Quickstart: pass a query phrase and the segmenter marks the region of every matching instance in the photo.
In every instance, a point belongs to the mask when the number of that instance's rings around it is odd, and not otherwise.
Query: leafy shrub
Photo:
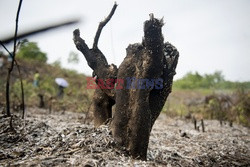
[[[36,42],[28,42],[27,40],[23,42],[20,45],[20,47],[17,53],[16,57],[18,58],[32,60],[37,60],[37,61],[45,63],[47,60],[47,58],[46,53],[42,52],[38,46]]]
[[[32,83],[28,82],[27,80],[23,80],[24,97],[27,105],[32,104],[34,99],[30,97],[33,97],[35,92],[35,88],[33,87]],[[21,84],[19,80],[16,80],[13,85],[11,85],[10,89],[11,94],[9,95],[11,95],[11,99],[13,99],[13,101],[20,104],[21,102]]]
[[[246,126],[250,127],[250,92],[249,92],[244,89],[239,89],[236,94],[237,98],[236,100],[236,104],[233,108],[234,113],[237,115],[237,121],[245,126]]]
[[[184,77],[175,81],[174,82],[173,87],[179,89],[233,89],[235,90],[239,88],[240,87],[242,87],[246,89],[250,89],[250,82],[238,82],[226,81],[224,78],[224,77],[220,71],[217,71],[212,74],[206,74],[202,75],[197,72],[193,73],[191,72],[187,73]]]

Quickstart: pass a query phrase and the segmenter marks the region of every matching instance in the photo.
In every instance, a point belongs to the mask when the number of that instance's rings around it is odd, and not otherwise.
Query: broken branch
[[[96,58],[97,60],[96,56],[93,56],[89,48],[85,42],[80,36],[80,31],[81,30],[78,29],[74,30],[73,35],[73,37],[74,35],[73,40],[78,50],[82,52],[85,57],[87,61],[89,66],[94,70],[96,69],[95,65],[97,61]]]

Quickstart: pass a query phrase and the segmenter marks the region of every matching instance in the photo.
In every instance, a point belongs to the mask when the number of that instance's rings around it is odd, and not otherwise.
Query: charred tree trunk
[[[205,132],[205,128],[203,119],[201,119],[201,122],[202,132]]]
[[[90,111],[92,111],[94,115],[94,120],[95,126],[99,126],[106,122],[108,119],[112,117],[112,107],[115,103],[115,101],[106,94],[100,89],[96,89],[96,90],[93,97],[91,106],[90,107]]]
[[[112,117],[112,105],[116,104],[116,108],[111,125],[112,134],[118,144],[125,146],[134,159],[135,158],[146,160],[147,151],[150,133],[155,121],[159,115],[171,90],[174,75],[178,60],[179,54],[175,47],[168,42],[164,43],[161,29],[163,25],[163,20],[155,19],[151,13],[150,19],[144,23],[144,39],[141,44],[137,44],[129,45],[127,49],[127,55],[118,70],[114,64],[109,65],[105,57],[98,48],[97,45],[101,30],[110,19],[112,16],[117,5],[115,4],[109,16],[99,25],[94,44],[92,49],[89,49],[84,40],[80,37],[80,33],[78,29],[74,31],[74,42],[78,50],[82,52],[86,59],[89,65],[93,70],[93,76],[104,80],[111,79],[114,85],[117,78],[123,81],[122,88],[105,89],[96,89],[90,109],[94,111],[94,121],[96,126],[103,124],[107,119]]]
[[[196,131],[197,129],[197,122],[196,118],[193,118],[194,128]]]
[[[44,108],[45,107],[44,96],[44,95],[39,93],[38,95],[39,99],[39,108]]]
[[[144,23],[144,39],[142,44],[138,44],[130,45],[127,49],[127,55],[119,68],[117,77],[123,79],[125,87],[130,87],[132,81],[130,79],[134,77],[135,79],[134,83],[137,87],[134,89],[125,89],[116,90],[116,110],[114,114],[112,125],[112,132],[115,139],[119,144],[126,147],[134,158],[146,159],[148,145],[150,132],[155,121],[159,115],[171,90],[173,77],[174,76],[179,54],[177,50],[169,43],[164,43],[164,42],[161,30],[164,21],[155,19],[152,14],[150,19]],[[152,80],[155,82],[151,85]],[[150,81],[150,86],[147,85]]]
[[[80,32],[77,28],[73,33],[74,37],[73,39],[76,46],[79,51],[81,51],[87,61],[89,66],[93,71],[93,77],[96,77],[97,80],[101,80],[106,81],[107,79],[112,80],[112,85],[115,85],[115,81],[118,69],[117,69],[116,65],[113,64],[109,65],[103,53],[99,50],[98,46],[98,42],[101,32],[103,28],[108,22],[111,18],[116,10],[117,4],[115,3],[110,13],[106,19],[99,24],[94,40],[93,48],[89,50],[89,48],[85,42],[80,36]],[[106,120],[112,117],[112,105],[114,105],[115,97],[115,91],[112,89],[96,89],[95,94],[92,100],[90,111],[94,113],[94,120],[95,126],[98,126],[106,122]],[[105,84],[104,87],[106,86]]]
[[[113,84],[114,86],[117,72],[117,68],[114,64],[109,65],[105,57],[101,51],[97,48],[89,49],[84,40],[80,37],[80,33],[78,29],[74,31],[74,41],[76,46],[78,50],[82,52],[85,57],[87,61],[89,66],[93,69],[93,77],[96,77],[99,81],[100,79],[102,80],[113,79]],[[94,97],[91,104],[90,111],[94,113],[94,120],[95,126],[98,126],[104,123],[107,119],[111,118],[112,114],[112,106],[114,102],[115,93],[113,89],[97,89],[96,88]],[[106,114],[101,113],[104,110]],[[106,103],[105,105],[102,103]]]

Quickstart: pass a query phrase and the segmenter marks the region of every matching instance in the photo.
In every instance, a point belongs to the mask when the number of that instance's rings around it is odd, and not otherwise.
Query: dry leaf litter
[[[165,114],[161,114],[155,124],[151,134],[147,157],[148,161],[133,160],[127,153],[125,149],[117,147],[113,139],[108,125],[104,125],[98,128],[94,128],[93,124],[84,124],[85,115],[83,113],[63,112],[56,112],[50,113],[46,110],[34,108],[28,108],[25,120],[20,119],[20,116],[12,116],[12,130],[9,126],[10,118],[0,117],[0,166],[84,166],[88,167],[95,166],[187,166],[250,166],[250,129],[237,125],[230,127],[227,125],[220,126],[219,122],[215,120],[205,120],[205,132],[194,130],[193,124],[191,120],[177,119],[168,118]]]

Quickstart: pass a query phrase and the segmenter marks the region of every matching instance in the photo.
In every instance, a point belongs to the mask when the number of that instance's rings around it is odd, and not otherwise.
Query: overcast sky
[[[99,42],[99,47],[105,55],[109,63],[120,64],[126,55],[126,47],[130,44],[141,42],[143,34],[143,22],[148,19],[150,13],[154,13],[155,17],[160,18],[164,17],[165,24],[163,28],[163,33],[165,40],[173,44],[180,51],[180,56],[176,78],[180,78],[188,72],[212,73],[216,71],[222,71],[226,79],[234,81],[250,81],[250,0],[137,0],[117,0],[118,7],[111,21],[103,29]],[[57,60],[61,60],[63,66],[73,68],[85,74],[91,74],[92,70],[88,66],[84,58],[78,50],[76,49],[72,40],[72,33],[74,29],[79,28],[82,37],[91,48],[94,36],[98,25],[109,13],[115,1],[111,0],[23,0],[20,16],[19,27],[20,32],[33,28],[72,18],[81,18],[81,23],[30,37],[27,39],[37,42],[42,51],[46,52],[48,57],[48,62],[51,63]],[[18,5],[18,0],[0,0],[0,39],[14,33],[16,12]],[[81,62],[77,65],[71,65],[67,64],[68,55],[72,51],[79,53]]]

